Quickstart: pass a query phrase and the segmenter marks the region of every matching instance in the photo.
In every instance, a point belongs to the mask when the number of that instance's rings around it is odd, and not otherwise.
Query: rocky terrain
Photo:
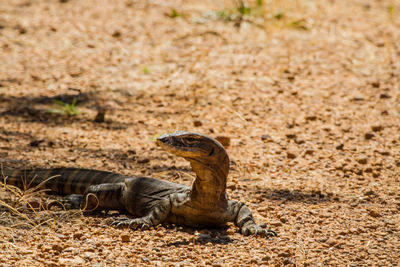
[[[143,1],[14,0],[0,2],[0,159],[19,166],[57,167],[62,166],[92,168],[133,175],[144,175],[191,185],[193,175],[187,162],[170,155],[155,146],[154,138],[163,133],[185,130],[223,137],[230,143],[227,148],[231,161],[228,189],[229,198],[244,201],[252,209],[258,222],[277,231],[278,237],[271,239],[241,236],[233,224],[224,229],[194,229],[166,224],[147,231],[117,229],[109,225],[119,214],[114,212],[85,215],[76,210],[65,211],[56,207],[47,209],[45,204],[59,198],[39,192],[20,193],[1,183],[0,193],[0,266],[186,266],[190,265],[241,266],[255,265],[280,266],[399,266],[400,255],[400,2],[395,0],[307,1]]]

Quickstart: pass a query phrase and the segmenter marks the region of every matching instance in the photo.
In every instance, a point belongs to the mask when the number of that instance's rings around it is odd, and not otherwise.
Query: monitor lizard
[[[275,232],[264,228],[256,224],[250,210],[244,203],[228,199],[226,192],[226,185],[229,168],[229,157],[223,146],[213,138],[197,133],[180,131],[163,135],[157,138],[156,144],[165,150],[190,162],[192,168],[196,175],[192,187],[180,184],[148,177],[132,177],[109,172],[95,170],[75,168],[61,168],[21,170],[3,167],[3,175],[7,184],[23,188],[27,185],[48,189],[59,195],[69,195],[64,200],[73,208],[80,208],[86,210],[117,210],[129,213],[136,218],[122,218],[114,220],[112,224],[118,227],[129,227],[133,229],[148,229],[164,222],[199,228],[206,227],[220,227],[231,221],[238,227],[243,235],[256,235],[269,237],[276,236]]]

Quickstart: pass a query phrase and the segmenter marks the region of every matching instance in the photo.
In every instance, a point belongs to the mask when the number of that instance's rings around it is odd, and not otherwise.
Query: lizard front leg
[[[161,200],[159,204],[152,208],[148,214],[144,217],[131,219],[125,218],[120,219],[113,222],[112,225],[115,225],[117,227],[129,227],[133,229],[139,229],[143,230],[148,229],[157,225],[165,221],[169,214],[171,209],[171,202],[170,197],[166,197]]]
[[[92,185],[87,188],[84,193],[82,198],[81,209],[88,212],[96,210],[126,210],[122,202],[122,194],[125,190],[125,183],[103,183],[105,184]]]
[[[257,235],[266,237],[270,237],[277,236],[276,232],[272,230],[265,229],[261,227],[256,224],[249,208],[242,202],[230,201],[229,204],[229,208],[234,217],[233,221],[236,226],[238,226],[242,234],[246,236],[251,234],[253,235]]]
[[[77,194],[71,194],[64,197],[59,201],[50,203],[48,206],[49,209],[52,206],[60,205],[65,208],[70,209],[80,209],[84,212],[90,212],[98,210],[124,210],[125,208],[121,201],[121,197],[122,193],[125,188],[124,183],[103,183],[105,184],[90,185],[85,191],[83,195]]]

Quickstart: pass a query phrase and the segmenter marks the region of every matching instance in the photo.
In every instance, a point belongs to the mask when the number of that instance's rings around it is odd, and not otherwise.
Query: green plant
[[[70,104],[62,102],[64,101],[58,100],[54,100],[54,104],[56,105],[56,108],[47,110],[47,112],[57,114],[63,114],[69,116],[76,116],[79,112],[76,107],[76,97],[74,97],[72,103]]]
[[[280,12],[277,12],[274,16],[274,18],[279,20],[283,18],[284,14],[281,10]]]
[[[241,0],[239,2],[238,0],[238,5],[237,10],[242,16],[246,15],[250,15],[252,11],[252,7],[249,6],[248,3]]]
[[[268,4],[261,0],[251,1],[247,0],[234,0],[235,4],[233,8],[225,9],[215,12],[204,13],[211,19],[219,19],[228,22],[234,22],[234,25],[239,28],[243,22],[249,23],[260,28],[265,29],[267,22],[270,22],[272,26],[287,27],[299,30],[308,30],[309,26],[304,18],[296,19],[290,16],[293,7],[286,8],[282,10],[283,6],[276,4]],[[389,13],[393,12],[393,10],[389,8]]]
[[[180,17],[184,16],[175,9],[172,9],[170,15],[169,13],[169,17],[174,18]]]
[[[223,9],[225,10],[221,10],[215,13],[216,17],[222,20],[227,21],[232,21],[236,19],[237,18],[237,14],[236,14],[231,10]]]
[[[143,70],[143,73],[147,75],[148,74],[150,74],[150,71],[147,66],[144,66],[142,72]]]
[[[240,27],[241,23],[244,21],[251,23],[255,23],[251,19],[262,17],[263,0],[257,0],[255,5],[249,5],[248,1],[241,0],[237,0],[234,8],[230,9],[224,9],[215,13],[215,17],[222,20],[229,22],[231,21],[235,22],[235,26]]]
[[[391,4],[388,8],[388,12],[391,16],[394,12],[394,6],[392,5]]]
[[[303,19],[299,19],[301,20],[297,20],[290,23],[290,26],[295,27],[293,28],[304,30],[308,30],[307,26],[306,25],[306,21]]]

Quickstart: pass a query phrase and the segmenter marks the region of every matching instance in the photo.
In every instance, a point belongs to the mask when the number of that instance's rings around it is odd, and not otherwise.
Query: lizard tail
[[[25,170],[3,167],[0,171],[0,181],[3,181],[7,185],[12,185],[24,190],[29,188],[46,189],[50,189],[51,191],[60,195],[77,194],[82,194],[85,192],[86,188],[92,185],[107,183],[116,183],[124,181],[127,177],[123,175],[109,172],[94,170],[75,168],[65,168],[43,169],[35,169]]]

